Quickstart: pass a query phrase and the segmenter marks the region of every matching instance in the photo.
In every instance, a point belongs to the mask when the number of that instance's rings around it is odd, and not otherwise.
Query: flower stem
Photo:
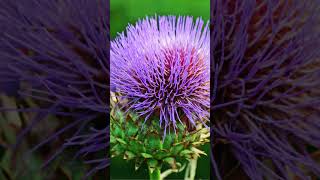
[[[198,157],[197,156],[195,157],[194,158],[189,160],[189,163],[185,173],[185,180],[193,180],[195,179],[197,164]]]
[[[149,174],[150,180],[161,180],[161,172],[159,168],[156,168],[152,170],[149,168]]]

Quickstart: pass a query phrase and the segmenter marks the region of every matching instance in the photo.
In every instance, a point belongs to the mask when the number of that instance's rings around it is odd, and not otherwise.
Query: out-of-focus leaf
[[[0,179],[6,179],[6,176],[2,173],[4,172],[0,171]]]
[[[22,123],[18,112],[14,111],[5,111],[0,114],[0,135],[3,135],[4,140],[6,141],[5,144],[13,145],[16,141],[16,134],[15,130],[20,128]],[[10,108],[17,108],[17,106],[15,102],[15,99],[4,95],[0,95],[0,99],[2,106]]]
[[[0,163],[2,159],[5,154],[6,150],[6,148],[0,144]]]
[[[83,178],[85,175],[86,170],[84,164],[78,161],[76,161],[68,166],[70,167],[70,168],[72,172],[72,180],[79,180],[83,179]]]
[[[0,162],[0,167],[1,167],[6,170],[8,171],[8,170],[10,166],[10,161],[11,153],[10,151],[6,151],[2,157],[2,158]]]
[[[5,178],[6,179],[13,179],[13,175],[14,176],[10,171],[10,157],[11,153],[8,151],[6,151],[2,157],[2,160],[0,162],[0,171]]]
[[[4,112],[5,117],[7,122],[11,124],[16,126],[17,127],[21,127],[22,124],[21,121],[19,114],[17,111],[8,111]],[[0,95],[2,105],[5,107],[12,108],[17,108],[17,106],[14,98],[3,95]]]
[[[34,180],[43,180],[43,177],[41,176],[41,172],[40,168],[42,164],[42,162],[40,158],[35,156],[36,155],[30,155],[26,161],[26,169],[21,173],[17,174],[16,179],[19,180],[23,180],[27,179]]]
[[[12,176],[10,172],[11,171],[6,170],[8,169],[2,168],[0,165],[0,173],[3,175],[4,179],[5,180],[13,180]]]
[[[82,180],[85,176],[88,169],[86,169],[86,165],[83,162],[75,160],[69,163],[60,163],[60,164],[59,168],[62,174],[64,175],[65,179],[70,180]],[[92,178],[88,178],[88,180],[90,179]]]
[[[70,168],[62,165],[61,167],[60,165],[60,169],[61,171],[65,176],[68,180],[72,180],[72,172]]]

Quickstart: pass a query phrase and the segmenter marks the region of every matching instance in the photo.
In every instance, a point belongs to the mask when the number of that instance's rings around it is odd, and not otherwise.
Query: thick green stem
[[[152,170],[149,168],[149,174],[150,180],[161,180],[161,172],[159,168],[156,168]]]

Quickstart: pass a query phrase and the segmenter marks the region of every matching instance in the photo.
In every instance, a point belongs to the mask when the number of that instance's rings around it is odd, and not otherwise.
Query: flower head
[[[205,27],[203,22],[199,17],[194,24],[192,17],[159,16],[161,17],[149,18],[138,21],[135,26],[129,25],[126,32],[121,34],[115,40],[111,42],[110,63],[110,70],[111,88],[122,98],[127,100],[127,110],[133,110],[140,116],[145,117],[145,122],[153,115],[158,115],[160,120],[159,124],[164,127],[165,132],[168,127],[176,128],[177,123],[181,122],[195,126],[197,121],[207,121],[209,113],[209,90],[210,86],[209,55],[209,36],[208,23]]]
[[[234,167],[251,179],[291,179],[290,176],[297,176],[303,179],[311,174],[320,175],[320,166],[312,158],[310,149],[320,146],[319,122],[320,118],[319,104],[320,100],[319,85],[320,68],[319,63],[320,54],[318,48],[320,44],[320,35],[318,27],[319,19],[317,12],[319,8],[319,1],[309,1],[283,0],[275,1],[269,0],[251,1],[215,0],[213,4],[212,25],[212,54],[213,66],[212,73],[214,78],[213,89],[214,98],[212,104],[213,121],[211,121],[213,164],[215,175],[218,179],[231,178],[230,173]],[[239,164],[238,168],[224,162],[231,162],[235,164]],[[227,156],[228,160],[222,158]]]
[[[74,132],[70,139],[66,139],[65,143],[48,162],[54,158],[66,148],[72,145],[82,146],[90,144],[93,145],[81,148],[79,154],[90,154],[94,157],[95,152],[104,152],[104,168],[109,164],[105,148],[108,144],[108,123],[106,118],[108,109],[107,101],[108,83],[108,58],[109,54],[108,45],[109,40],[106,8],[107,0],[92,0],[41,1],[31,0],[27,2],[4,0],[0,2],[0,45],[0,70],[5,69],[3,79],[10,82],[19,80],[24,86],[20,88],[19,95],[33,99],[41,107],[22,108],[18,111],[32,111],[38,113],[18,139],[18,144],[26,133],[38,123],[46,119],[47,115],[55,115],[67,124],[61,129],[43,140],[35,149],[51,141],[66,132]],[[87,133],[95,137],[99,133],[89,129],[90,122],[100,129],[99,138],[95,139],[90,136],[83,136]],[[0,110],[13,110],[7,107]],[[82,139],[86,137],[90,138],[86,141]],[[83,141],[77,143],[79,139]]]

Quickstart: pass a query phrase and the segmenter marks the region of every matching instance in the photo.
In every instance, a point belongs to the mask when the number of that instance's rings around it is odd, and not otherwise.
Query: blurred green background
[[[110,31],[111,39],[114,39],[118,33],[123,32],[128,24],[133,24],[139,19],[143,18],[147,16],[162,15],[187,15],[195,17],[202,17],[204,21],[208,21],[210,17],[210,0],[110,0]],[[148,179],[148,174],[147,169],[142,167],[137,171],[134,170],[134,162],[129,163],[125,161],[120,158],[113,158],[112,160],[110,172],[111,172],[111,179]],[[196,179],[209,179],[210,173],[210,163],[209,156],[202,156],[198,161],[198,163]],[[183,179],[184,175],[184,171],[180,173],[176,174],[169,175],[167,179]],[[210,149],[209,145],[205,145],[207,146],[201,148],[208,154]]]
[[[68,119],[59,117],[57,116],[49,115],[35,126],[30,132],[26,134],[15,151],[13,151],[13,144],[17,143],[18,135],[25,129],[27,125],[30,125],[32,120],[37,116],[37,112],[28,111],[24,112],[14,111],[0,111],[0,180],[82,180],[86,173],[92,168],[79,159],[73,159],[75,153],[79,150],[78,147],[67,148],[64,152],[51,162],[47,168],[41,169],[41,167],[49,157],[56,153],[58,148],[62,146],[68,136],[73,134],[74,130],[62,134],[32,153],[28,153],[33,147],[41,142],[49,136],[63,127],[68,123]],[[0,107],[20,108],[25,107],[40,108],[39,104],[30,98],[25,98],[13,97],[0,93]],[[88,178],[88,180],[99,180],[106,179],[106,174],[109,174],[107,169],[105,169]],[[88,129],[93,126],[95,124],[88,124]]]
[[[210,17],[210,0],[110,0],[110,31],[112,40],[117,34],[117,32],[123,32],[128,23],[133,24],[140,18],[144,18],[145,16],[164,15],[190,15],[194,17],[202,17],[206,21],[208,21]]]

